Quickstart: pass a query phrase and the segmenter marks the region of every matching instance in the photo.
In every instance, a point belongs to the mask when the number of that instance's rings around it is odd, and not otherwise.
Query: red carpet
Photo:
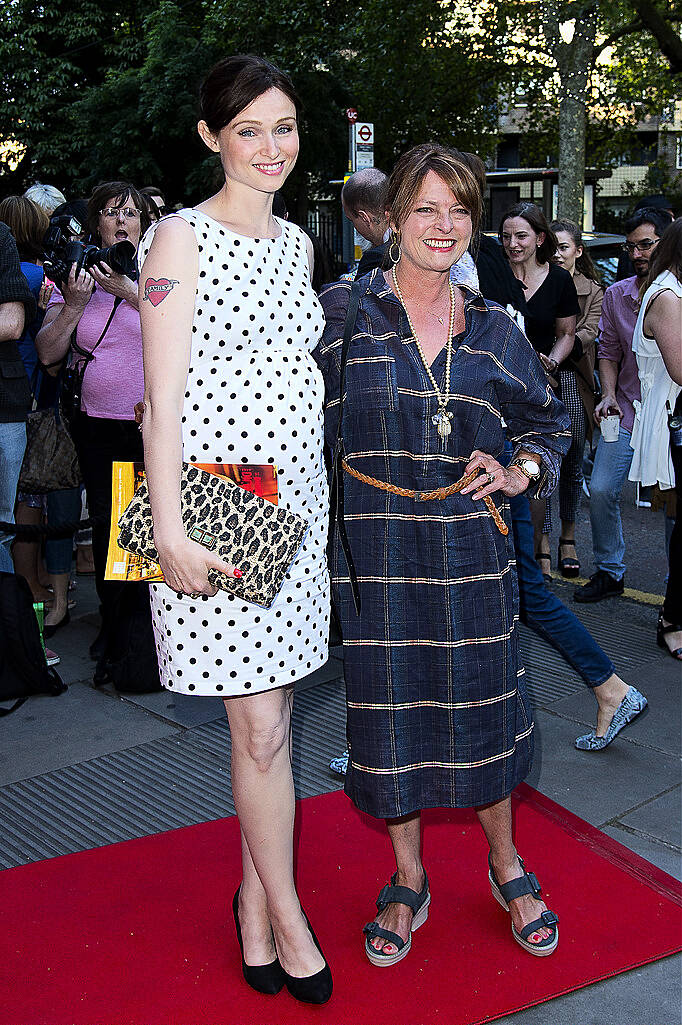
[[[0,872],[0,1025],[371,1025],[471,1025],[481,1023],[679,951],[681,888],[674,880],[525,785],[514,805],[519,850],[545,886],[548,904],[561,916],[559,951],[547,959],[532,958],[512,941],[508,915],[492,900],[487,883],[485,842],[471,812],[430,812],[425,817],[425,860],[434,898],[427,924],[415,934],[411,954],[394,969],[374,969],[363,955],[361,926],[372,917],[374,899],[392,869],[387,838],[374,821],[360,816],[341,792],[303,801],[300,808],[299,890],[332,967],[336,987],[331,1002],[321,1009],[295,1003],[285,990],[275,998],[255,995],[242,980],[229,903],[239,878],[237,820],[222,820]]]

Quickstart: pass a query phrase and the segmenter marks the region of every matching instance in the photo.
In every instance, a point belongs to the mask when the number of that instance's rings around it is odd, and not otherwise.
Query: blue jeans
[[[18,482],[26,445],[26,424],[22,423],[0,423],[0,522],[14,523],[14,511]],[[10,547],[14,539],[14,535],[0,532],[0,571],[13,573],[14,569],[11,554]]]
[[[599,686],[616,671],[612,662],[577,618],[545,585],[541,570],[534,556],[534,533],[528,500],[523,494],[510,499],[520,597],[520,609],[522,621],[556,649],[590,687]]]
[[[595,568],[608,573],[618,581],[625,576],[625,546],[622,530],[620,506],[621,493],[628,476],[633,454],[630,444],[631,434],[621,426],[618,441],[607,443],[600,437],[596,452],[590,486],[590,514]]]

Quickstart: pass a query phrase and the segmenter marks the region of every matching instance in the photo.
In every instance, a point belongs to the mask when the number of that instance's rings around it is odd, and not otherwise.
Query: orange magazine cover
[[[139,487],[146,479],[143,463],[114,461],[112,465],[112,501],[109,542],[105,580],[161,582],[164,578],[157,564],[121,549],[118,545],[118,521]],[[243,488],[277,505],[278,501],[277,467],[271,464],[225,464],[221,463],[197,464],[198,468],[218,476],[226,477]]]

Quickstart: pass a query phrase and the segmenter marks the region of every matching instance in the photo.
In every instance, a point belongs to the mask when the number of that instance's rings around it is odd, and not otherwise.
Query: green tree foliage
[[[135,0],[78,0],[77,4],[58,0],[50,4],[36,4],[28,0],[12,0],[4,6],[0,32],[0,62],[3,72],[0,82],[0,139],[15,141],[28,148],[17,178],[21,180],[40,170],[56,184],[66,186],[83,171],[83,157],[73,140],[76,125],[72,116],[72,110],[84,93],[101,87],[110,76],[122,75],[142,59],[144,51],[142,6]],[[116,116],[125,116],[123,109]]]
[[[291,209],[303,216],[308,196],[345,172],[347,165],[346,106],[357,106],[361,118],[377,123],[377,162],[389,167],[398,153],[408,145],[431,138],[485,152],[493,147],[497,97],[507,66],[492,44],[473,49],[456,3],[414,0],[397,14],[390,0],[367,0],[362,6],[345,0],[275,0],[254,6],[251,0],[163,1],[151,11],[136,0],[53,0],[51,7],[35,7],[26,0],[11,0],[0,30],[0,60],[7,71],[2,84],[4,102],[0,108],[0,140],[14,140],[26,153],[16,173],[9,173],[8,152],[0,153],[0,191],[23,187],[35,178],[51,181],[70,192],[85,192],[103,178],[124,177],[160,185],[174,199],[197,200],[219,180],[219,167],[195,135],[197,82],[216,59],[229,52],[256,52],[268,57],[290,72],[304,103],[301,156],[285,190]]]
[[[639,120],[650,115],[661,115],[667,104],[680,96],[681,77],[677,67],[682,10],[677,0],[499,0],[495,5],[500,43],[511,56],[510,82],[524,93],[528,103],[529,148],[553,154],[559,167],[559,201],[564,211],[578,221],[582,209],[583,165],[603,167],[625,154],[634,139],[633,130]]]
[[[14,192],[40,177],[70,192],[86,192],[105,177],[124,177],[161,186],[173,200],[196,201],[220,180],[220,168],[195,135],[198,81],[215,60],[228,53],[256,51],[290,71],[304,104],[300,160],[285,189],[289,206],[300,220],[310,197],[346,172],[347,160],[346,106],[357,107],[361,119],[376,122],[376,163],[388,169],[405,147],[431,138],[490,156],[496,143],[500,101],[522,88],[529,105],[526,157],[541,165],[558,152],[558,113],[561,91],[555,52],[547,35],[548,9],[558,10],[560,22],[579,15],[589,0],[486,0],[415,0],[398,8],[392,0],[271,0],[258,6],[247,0],[163,0],[151,8],[137,0],[38,0],[7,0],[0,25],[0,193]],[[641,8],[655,8],[667,29],[679,33],[679,0],[594,0],[600,24],[585,99],[592,116],[587,131],[588,162],[602,164],[623,150],[626,133],[643,113],[656,113],[680,88],[650,26],[660,24]],[[594,75],[594,61],[604,46],[610,46],[611,64]],[[1,143],[14,143],[25,152],[17,170],[10,171],[12,152]],[[675,46],[667,36],[664,44],[674,56]]]

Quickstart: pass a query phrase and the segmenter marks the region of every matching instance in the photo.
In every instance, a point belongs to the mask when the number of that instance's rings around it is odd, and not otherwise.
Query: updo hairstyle
[[[301,103],[289,76],[266,59],[253,55],[234,55],[221,60],[209,71],[200,88],[199,114],[213,136],[217,136],[220,131],[257,98],[272,88],[278,89],[288,97],[295,106],[297,118],[301,110]]]

